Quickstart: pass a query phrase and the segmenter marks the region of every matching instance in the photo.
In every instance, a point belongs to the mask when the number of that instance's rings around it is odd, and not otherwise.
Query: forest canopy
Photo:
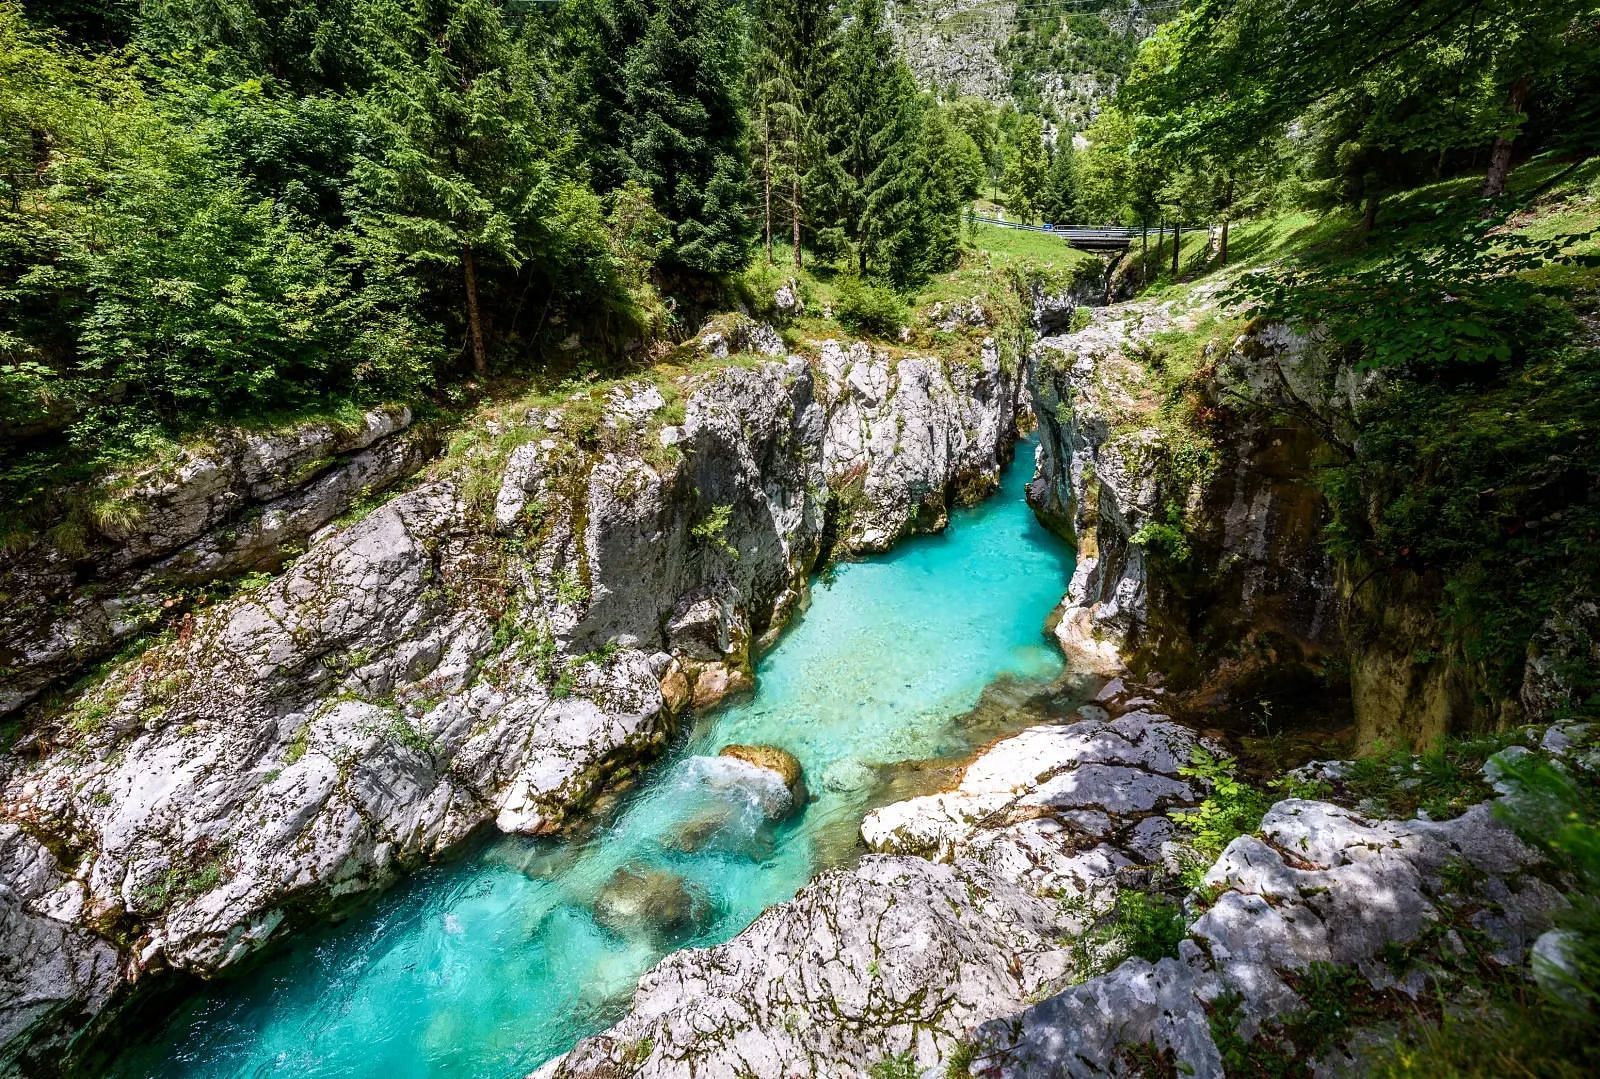
[[[561,4],[497,0],[62,0],[0,0],[0,433],[7,498],[16,510],[43,509],[56,483],[205,425],[362,400],[447,397],[496,373],[534,370],[575,333],[594,351],[615,353],[687,332],[753,258],[816,252],[853,275],[903,287],[951,266],[959,253],[960,215],[979,183],[970,141],[945,107],[917,88],[886,26],[881,0],[565,0]]]

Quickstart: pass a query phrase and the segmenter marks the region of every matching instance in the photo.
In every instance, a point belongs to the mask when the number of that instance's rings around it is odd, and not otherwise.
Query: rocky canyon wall
[[[805,602],[808,577],[827,551],[880,550],[909,532],[941,528],[952,501],[986,492],[1012,449],[1020,381],[989,345],[970,364],[831,341],[810,358],[785,355],[775,333],[745,326],[749,346],[772,354],[738,357],[705,373],[630,382],[552,402],[502,407],[455,431],[450,450],[400,492],[355,520],[323,527],[281,575],[175,621],[170,630],[54,713],[33,713],[0,768],[0,1063],[20,1072],[56,1069],[80,1032],[171,972],[212,975],[491,823],[511,832],[552,832],[601,793],[623,784],[666,743],[680,714],[749,686],[754,652]]]
[[[1181,301],[1136,301],[1095,310],[1086,327],[1042,339],[1034,352],[1032,383],[1041,436],[1037,472],[1028,496],[1043,521],[1078,544],[1077,570],[1054,632],[1064,648],[1084,667],[1162,677],[1200,709],[1245,703],[1279,690],[1348,700],[1359,744],[1426,744],[1441,734],[1551,718],[1569,694],[1559,675],[1563,657],[1596,641],[1594,605],[1580,597],[1567,609],[1549,612],[1545,628],[1530,646],[1520,687],[1507,693],[1445,633],[1440,617],[1444,582],[1424,567],[1375,566],[1330,554],[1325,535],[1331,511],[1322,484],[1330,468],[1356,460],[1363,451],[1358,416],[1377,375],[1357,373],[1321,340],[1276,324],[1253,325],[1209,343],[1197,369],[1185,380],[1163,379],[1160,342],[1203,333],[1221,305],[1203,285]],[[1366,495],[1375,514],[1384,496],[1375,490]]]

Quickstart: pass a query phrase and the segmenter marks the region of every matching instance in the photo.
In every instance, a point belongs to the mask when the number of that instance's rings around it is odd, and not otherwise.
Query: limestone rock
[[[1145,712],[1111,721],[1034,728],[999,743],[970,764],[958,790],[880,809],[862,829],[875,849],[904,849],[911,835],[937,838],[941,860],[872,854],[853,868],[827,872],[726,945],[672,954],[642,979],[628,1015],[612,1030],[589,1039],[536,1073],[539,1079],[599,1079],[625,1060],[631,1073],[644,1076],[859,1075],[886,1058],[909,1053],[921,1073],[944,1067],[972,1028],[1022,1009],[1072,978],[1076,962],[1072,940],[1138,868],[1118,844],[1133,838],[1149,815],[1097,769],[1121,769],[1117,782],[1171,782],[1195,737],[1166,718]],[[1076,798],[1059,798],[1061,791],[1092,788],[1117,802],[1091,819]],[[1081,898],[1082,907],[1062,903],[1062,896]]]
[[[350,428],[319,421],[279,431],[224,430],[181,451],[177,460],[106,478],[88,495],[118,507],[83,533],[80,550],[69,556],[42,535],[8,557],[0,571],[0,592],[14,599],[0,608],[0,633],[7,671],[0,683],[0,716],[21,707],[48,686],[90,666],[128,638],[183,612],[183,590],[250,571],[277,569],[300,543],[362,499],[415,472],[439,446],[433,435],[409,432],[411,412],[404,408],[369,410]]]
[[[1142,354],[1156,335],[1193,328],[1220,303],[1207,287],[1183,302],[1141,301],[1094,309],[1088,325],[1040,340],[1034,350],[1033,410],[1039,421],[1040,445],[1028,498],[1043,522],[1079,545],[1074,574],[1053,633],[1073,662],[1096,672],[1112,674],[1131,656],[1147,668],[1188,671],[1215,696],[1252,673],[1252,664],[1284,663],[1341,644],[1334,568],[1319,539],[1328,510],[1317,482],[1325,427],[1301,419],[1310,401],[1334,412],[1352,409],[1363,388],[1340,375],[1322,341],[1273,326],[1257,327],[1218,356],[1214,375],[1198,390],[1227,405],[1226,433],[1215,440],[1216,466],[1197,479],[1182,480],[1152,464],[1175,452],[1158,418],[1161,396]],[[1161,561],[1160,536],[1178,513],[1189,565],[1207,567],[1207,586],[1202,599],[1179,587]],[[1250,662],[1237,662],[1238,642],[1254,638],[1266,641]]]
[[[1315,962],[1353,965],[1376,987],[1404,986],[1381,961],[1389,946],[1413,941],[1454,907],[1472,909],[1480,897],[1455,894],[1449,881],[1455,865],[1485,875],[1480,895],[1496,897],[1497,918],[1473,918],[1513,962],[1526,954],[1563,899],[1535,871],[1537,856],[1494,819],[1489,805],[1481,805],[1452,821],[1371,821],[1327,803],[1289,799],[1271,807],[1257,836],[1237,838],[1204,877],[1208,887],[1224,889],[1214,905],[1191,924],[1178,960],[1132,961],[1009,1017],[979,1027],[976,1069],[1011,1079],[1041,1074],[1098,1075],[1113,1071],[1121,1053],[1140,1044],[1171,1052],[1181,1071],[1202,1076],[1221,1076],[1221,1057],[1211,1039],[1207,1006],[1226,992],[1236,995],[1241,1037],[1301,1005],[1289,979]]]
[[[595,901],[595,917],[600,924],[614,932],[633,935],[647,934],[669,939],[688,935],[703,929],[715,914],[709,899],[683,878],[665,870],[624,866],[619,869],[601,890]]]
[[[750,687],[750,642],[772,632],[802,604],[846,462],[884,490],[902,492],[872,519],[883,540],[932,524],[923,501],[996,478],[1013,434],[1015,380],[998,368],[948,371],[932,360],[872,365],[836,383],[796,357],[688,377],[671,456],[655,434],[666,396],[643,379],[611,388],[597,442],[567,435],[572,403],[479,419],[483,441],[356,521],[328,524],[365,473],[362,454],[387,454],[402,436],[376,420],[354,443],[311,437],[291,448],[258,445],[186,466],[151,538],[126,540],[160,557],[199,549],[192,535],[255,499],[272,499],[260,535],[289,535],[273,513],[303,495],[282,472],[340,446],[345,456],[311,483],[347,484],[291,528],[315,531],[304,554],[271,581],[193,614],[29,735],[28,752],[0,755],[0,827],[53,838],[0,858],[0,1024],[16,1044],[51,1045],[103,1008],[121,978],[164,967],[207,975],[236,964],[322,910],[384,885],[490,822],[507,833],[546,834],[563,828],[622,774],[662,751],[681,713]],[[767,772],[741,764],[788,812],[795,797]],[[885,437],[898,416],[915,421],[915,437]],[[714,512],[726,523],[715,543],[700,528]],[[55,862],[60,837],[78,860],[69,868]],[[865,542],[866,526],[840,536],[844,549]]]
[[[758,768],[776,775],[790,794],[796,806],[802,805],[808,796],[800,763],[793,755],[777,747],[762,745],[735,745],[726,746],[720,751],[720,755],[742,761]]]

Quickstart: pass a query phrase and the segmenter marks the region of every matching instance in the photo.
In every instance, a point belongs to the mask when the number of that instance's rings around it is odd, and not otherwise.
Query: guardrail
[[[1146,231],[1142,227],[1102,225],[1098,226],[1044,223],[1040,225],[1032,225],[979,215],[975,215],[975,220],[981,223],[1012,229],[1052,233],[1083,232],[1137,238]],[[1184,232],[1207,231],[1212,227],[1208,225],[1183,225],[1180,230]],[[1166,224],[1165,230],[1171,232],[1171,226]]]

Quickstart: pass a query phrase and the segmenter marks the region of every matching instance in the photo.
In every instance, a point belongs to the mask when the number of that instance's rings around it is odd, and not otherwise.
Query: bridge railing
[[[1126,240],[1138,239],[1146,231],[1140,227],[1079,225],[1050,223],[1034,225],[974,214],[974,219],[981,223],[1004,228],[1074,236],[1084,238],[1096,238]],[[1209,231],[1210,225],[1185,225],[1180,228],[1184,232]],[[1171,231],[1171,227],[1166,225],[1166,231]]]

